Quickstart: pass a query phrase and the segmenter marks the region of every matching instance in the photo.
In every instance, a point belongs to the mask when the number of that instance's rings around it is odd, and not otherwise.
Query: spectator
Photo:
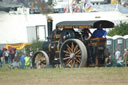
[[[98,29],[94,31],[92,35],[95,39],[96,38],[106,37],[107,33],[104,29],[103,31],[103,27],[102,29],[101,25],[97,28]]]
[[[111,56],[110,51],[107,47],[106,49],[106,55],[107,57]]]
[[[117,48],[115,53],[115,57],[116,63],[118,61],[121,55],[121,54],[118,48]]]
[[[125,62],[125,66],[127,66],[128,62],[127,64],[128,58],[128,50],[126,49],[124,49],[124,52],[123,57]]]
[[[112,66],[112,56],[110,56],[106,58],[105,61],[107,67],[108,67]]]
[[[4,53],[5,61],[6,64],[8,64],[9,52],[5,47]]]
[[[0,67],[2,67],[2,63],[1,58],[0,56]]]
[[[124,60],[123,62],[122,57],[120,57],[117,62],[117,65],[115,66],[122,67],[124,66]]]
[[[10,60],[12,64],[14,57],[15,59],[15,55],[16,49],[15,48],[9,47],[9,53],[10,57],[9,55],[10,59]]]
[[[21,64],[21,68],[25,68],[25,55],[23,53],[22,56],[20,58]]]
[[[2,59],[1,61],[2,53],[3,55],[1,48],[0,50],[0,67],[2,67]]]
[[[13,59],[13,63],[11,63],[8,67],[11,69],[19,68],[19,66],[16,60],[17,59]]]
[[[34,53],[31,46],[29,50],[29,55],[32,60],[33,54]]]
[[[17,50],[15,48],[15,52],[14,57],[16,60],[18,55],[17,53]]]
[[[27,54],[25,58],[25,67],[28,68],[30,67],[31,61],[29,55]]]

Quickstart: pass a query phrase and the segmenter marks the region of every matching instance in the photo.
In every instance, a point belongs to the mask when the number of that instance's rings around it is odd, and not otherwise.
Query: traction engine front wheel
[[[44,51],[38,51],[40,52],[36,52],[33,57],[32,60],[32,67],[37,68],[44,68],[48,67],[49,63],[49,58],[46,52]]]

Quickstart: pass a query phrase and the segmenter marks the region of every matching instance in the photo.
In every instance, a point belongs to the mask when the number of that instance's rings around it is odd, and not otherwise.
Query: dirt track
[[[60,69],[56,68],[58,69],[42,69],[22,70],[6,70],[0,69],[0,85],[128,85],[128,68],[89,68],[65,69],[64,68]]]

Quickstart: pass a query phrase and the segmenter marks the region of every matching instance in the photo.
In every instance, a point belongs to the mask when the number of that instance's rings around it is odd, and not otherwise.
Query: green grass
[[[128,85],[128,68],[126,67],[104,67],[98,68],[100,67],[86,68],[55,68],[37,69],[8,69],[7,66],[4,66],[4,67],[0,69],[0,85],[23,85],[24,82],[24,85]]]

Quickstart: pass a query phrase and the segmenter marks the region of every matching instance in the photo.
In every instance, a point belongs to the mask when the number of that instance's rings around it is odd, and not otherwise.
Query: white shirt
[[[4,51],[5,56],[9,56],[9,51],[7,50],[8,51]]]
[[[116,51],[115,54],[116,60],[118,60],[120,56],[121,52],[120,54],[120,51]]]

